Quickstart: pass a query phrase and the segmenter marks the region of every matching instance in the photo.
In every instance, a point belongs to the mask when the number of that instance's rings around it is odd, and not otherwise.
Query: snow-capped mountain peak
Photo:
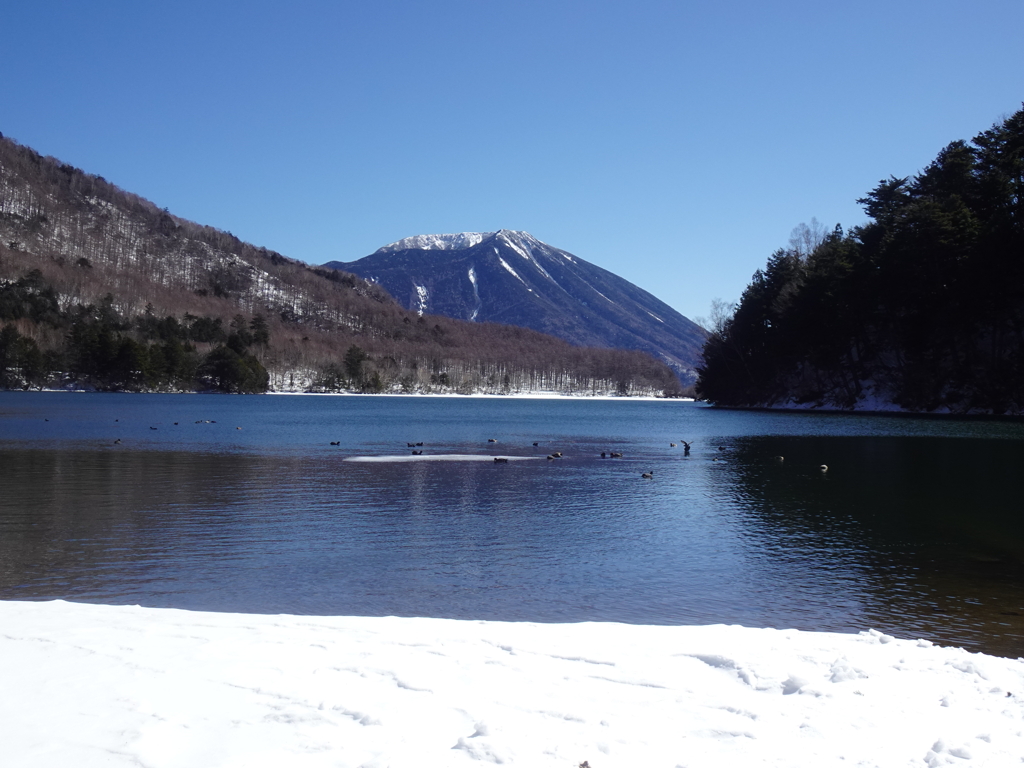
[[[432,313],[479,322],[494,322],[523,326],[558,336],[573,344],[643,350],[668,363],[686,384],[692,381],[704,338],[702,330],[663,302],[627,281],[580,258],[542,242],[527,232],[503,229],[499,231],[417,235],[384,246],[371,255],[354,262],[331,262],[325,265],[375,279],[405,307],[420,314]]]
[[[379,248],[374,254],[394,253],[405,250],[464,250],[492,238],[499,238],[515,248],[531,252],[533,247],[544,245],[527,232],[501,229],[495,232],[467,232],[443,234],[429,234],[407,237]]]
[[[410,236],[379,248],[375,253],[379,254],[396,252],[406,250],[459,250],[471,247],[496,233],[463,232],[448,234],[433,234]]]

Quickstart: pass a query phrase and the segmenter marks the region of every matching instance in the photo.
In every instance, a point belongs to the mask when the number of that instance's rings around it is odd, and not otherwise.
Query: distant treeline
[[[232,234],[183,220],[111,183],[0,137],[0,387],[53,386],[127,390],[167,390],[216,389],[234,392],[275,390],[450,392],[548,390],[632,394],[679,394],[679,381],[665,364],[641,352],[576,347],[544,334],[509,326],[465,322],[407,311],[376,285],[348,273],[314,267],[238,240]]]
[[[720,314],[705,347],[697,388],[702,397],[721,405],[817,404],[851,408],[870,395],[910,410],[999,413],[1024,413],[1024,113],[1023,109],[968,142],[951,142],[917,177],[885,179],[860,201],[871,221],[846,233],[839,226],[825,234],[805,225],[797,230],[789,248],[778,250],[754,276],[734,311]]]
[[[155,315],[151,305],[131,318],[119,312],[110,293],[97,304],[75,304],[62,309],[57,293],[36,268],[15,281],[0,281],[0,388],[52,387],[128,391],[176,391],[209,390],[256,393],[267,391],[271,378],[262,360],[272,355],[270,326],[264,315],[236,315],[227,323],[220,317],[185,315],[181,318]],[[372,354],[353,343],[340,355],[305,371],[304,389],[327,392],[344,390],[375,393],[398,391],[508,392],[545,389],[576,392],[613,390],[623,395],[666,390],[673,374],[644,353],[577,348],[533,331],[497,325],[480,326],[493,344],[488,354],[478,354],[469,361],[458,359],[468,351],[452,339],[453,353],[447,358],[438,357],[425,364],[415,357]],[[425,320],[406,317],[402,323],[443,346],[447,331],[438,324],[429,329]],[[552,346],[559,354],[545,366],[545,355],[552,355]],[[30,329],[27,336],[18,331],[19,326]],[[36,338],[49,339],[51,343],[37,343]]]
[[[226,329],[221,318],[201,317],[186,314],[181,321],[172,316],[156,317],[151,311],[126,319],[114,308],[112,296],[108,294],[98,305],[75,304],[63,310],[53,288],[44,282],[41,271],[33,270],[14,282],[0,282],[0,322],[9,321],[0,328],[0,387],[85,387],[104,390],[172,390],[214,389],[229,392],[265,392],[269,381],[267,370],[250,350],[254,345],[265,349],[270,339],[266,319],[259,315],[248,321],[239,314]],[[64,343],[42,349],[33,337],[19,333],[17,320],[58,332]]]

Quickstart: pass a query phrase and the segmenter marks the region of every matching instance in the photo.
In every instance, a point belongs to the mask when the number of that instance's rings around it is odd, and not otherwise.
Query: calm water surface
[[[1024,424],[812,414],[730,412],[677,402],[431,398],[0,393],[0,599],[64,599],[210,610],[273,613],[391,615],[542,621],[602,620],[662,624],[726,623],[835,631],[881,630],[1011,656],[1024,655]],[[486,461],[413,461],[408,443],[423,442],[424,454],[482,455]],[[600,452],[623,452],[623,458],[601,459]],[[519,459],[495,465],[493,455]]]

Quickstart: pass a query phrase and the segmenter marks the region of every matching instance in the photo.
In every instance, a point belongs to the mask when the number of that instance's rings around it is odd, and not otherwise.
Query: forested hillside
[[[184,220],[97,177],[0,136],[0,387],[75,387],[124,390],[261,392],[265,390],[499,392],[534,390],[636,394],[676,392],[679,384],[667,366],[642,353],[575,347],[539,333],[493,324],[472,324],[406,311],[380,288],[348,273],[314,267],[244,242],[229,233]]]
[[[798,405],[849,408],[893,405],[907,410],[1005,414],[1024,414],[1024,109],[967,142],[954,140],[918,176],[884,180],[860,201],[871,221],[846,233],[839,227],[822,238],[809,237],[773,254],[764,269],[756,272],[733,313],[720,318],[706,344],[697,387],[703,398],[720,405]]]

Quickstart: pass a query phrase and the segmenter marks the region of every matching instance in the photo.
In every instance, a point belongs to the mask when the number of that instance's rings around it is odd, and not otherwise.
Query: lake
[[[1024,655],[1024,423],[831,414],[722,411],[691,402],[565,399],[167,395],[2,392],[0,396],[0,599],[54,599],[236,612],[336,615],[391,615],[553,622],[596,620],[649,624],[735,624],[849,632],[870,628],[1008,656]]]

